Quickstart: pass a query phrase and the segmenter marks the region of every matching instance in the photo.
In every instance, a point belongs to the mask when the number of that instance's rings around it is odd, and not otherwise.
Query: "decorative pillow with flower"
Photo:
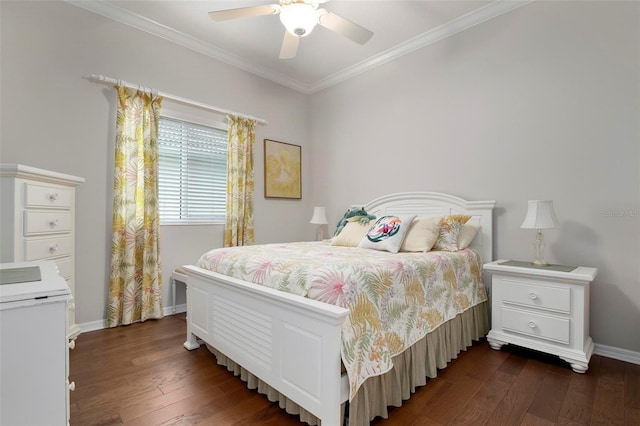
[[[381,217],[374,222],[368,232],[360,242],[358,247],[370,249],[387,251],[393,253],[397,253],[402,245],[404,239],[415,216],[416,215],[401,215],[397,216],[391,215]]]
[[[453,251],[459,251],[458,242],[458,237],[461,229],[465,223],[471,219],[471,216],[467,215],[456,214],[454,215],[450,215],[445,217],[442,223],[438,237],[432,249],[432,250]]]

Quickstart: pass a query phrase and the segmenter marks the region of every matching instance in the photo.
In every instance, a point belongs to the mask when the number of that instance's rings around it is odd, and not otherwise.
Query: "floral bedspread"
[[[478,252],[468,249],[457,252],[396,253],[348,247],[331,246],[326,242],[297,242],[284,244],[272,244],[214,249],[204,254],[198,261],[197,266],[241,279],[347,308],[351,311],[342,328],[342,359],[349,377],[351,399],[367,378],[385,373],[393,367],[392,359],[440,325],[487,299],[486,290],[481,278],[481,261]]]

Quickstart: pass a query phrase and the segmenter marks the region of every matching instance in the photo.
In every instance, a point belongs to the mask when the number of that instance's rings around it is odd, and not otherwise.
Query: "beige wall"
[[[316,187],[316,197],[326,202],[328,215],[337,220],[345,206],[397,191],[427,190],[449,192],[471,200],[497,199],[495,258],[533,259],[533,232],[520,229],[529,199],[553,199],[561,229],[545,231],[549,262],[598,267],[600,272],[591,290],[591,335],[596,343],[640,352],[640,2],[535,2],[443,40],[311,97],[314,170],[313,181],[327,183]],[[611,216],[628,210],[629,216]]]

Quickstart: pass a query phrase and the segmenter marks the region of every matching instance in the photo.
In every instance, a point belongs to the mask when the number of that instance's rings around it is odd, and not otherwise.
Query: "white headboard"
[[[475,223],[480,225],[480,230],[470,246],[481,254],[483,263],[493,261],[493,216],[494,200],[484,201],[468,201],[452,195],[434,192],[405,192],[387,195],[373,200],[368,203],[362,205],[369,214],[379,216],[387,214],[415,214],[419,216],[432,215],[466,214],[472,216],[469,223]]]

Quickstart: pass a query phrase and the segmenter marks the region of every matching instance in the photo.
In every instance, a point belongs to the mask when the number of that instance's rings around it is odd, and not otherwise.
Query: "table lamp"
[[[559,224],[553,208],[553,201],[549,200],[529,200],[527,214],[520,228],[529,229],[536,229],[536,239],[534,244],[536,256],[532,264],[540,266],[549,266],[544,257],[544,238],[542,233],[542,229],[558,228]]]
[[[319,225],[318,226],[316,238],[319,242],[325,238],[324,228],[328,223],[326,217],[326,211],[325,207],[314,207],[314,211],[310,223]]]

